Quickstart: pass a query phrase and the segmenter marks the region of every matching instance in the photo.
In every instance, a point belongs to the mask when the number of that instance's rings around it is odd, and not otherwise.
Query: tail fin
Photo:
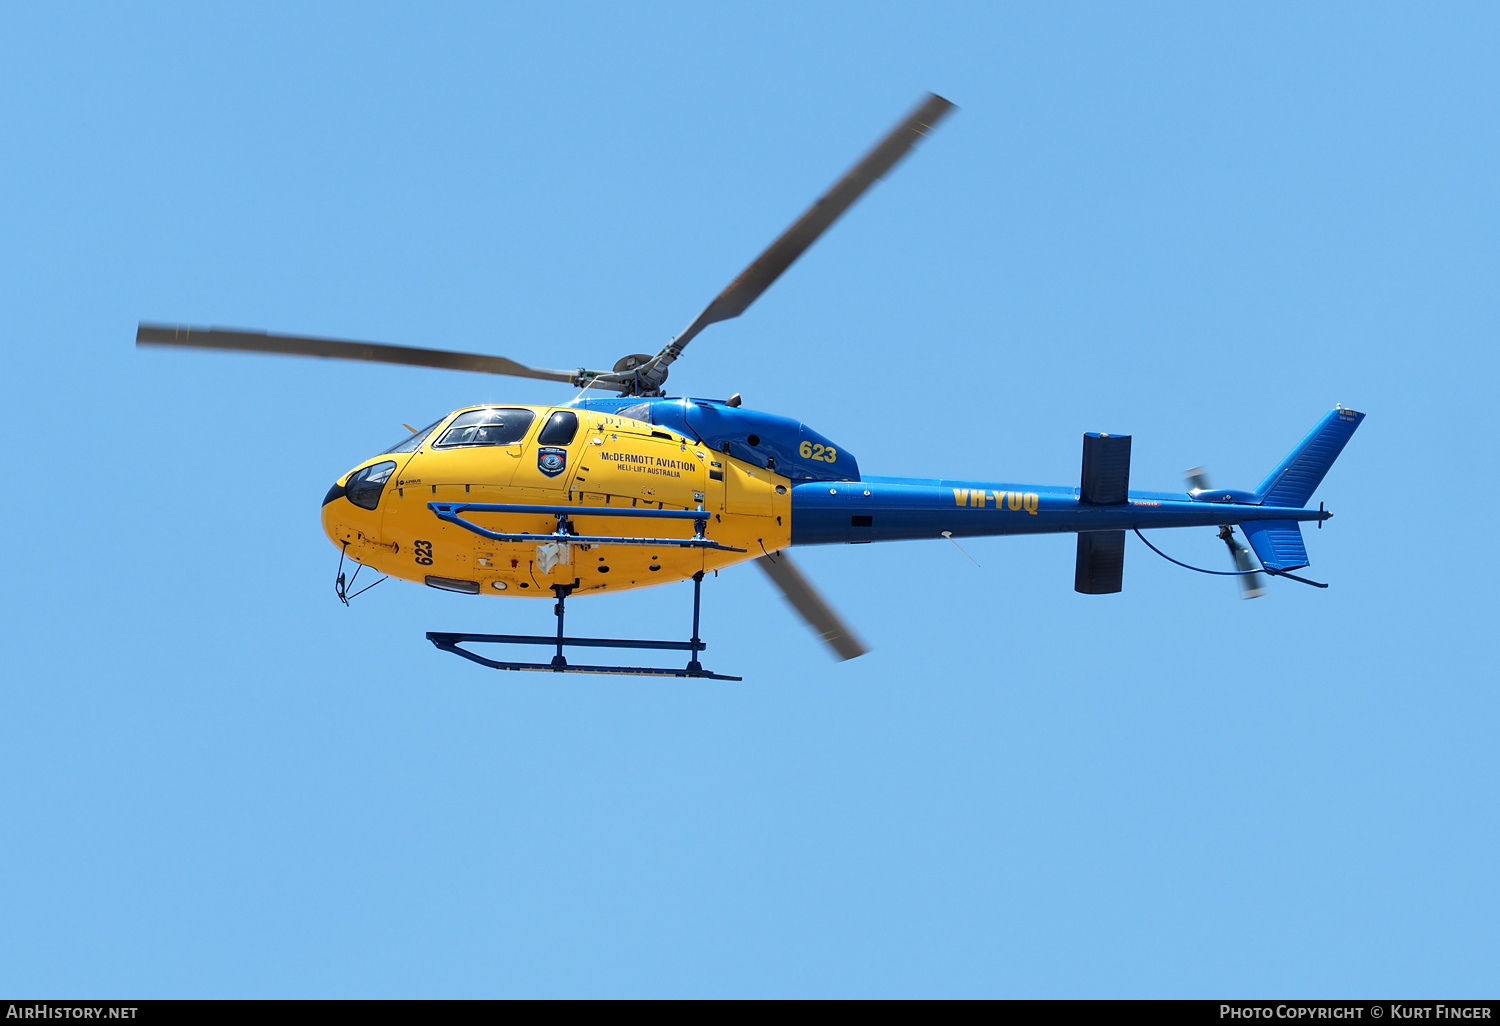
[[[1365,415],[1339,406],[1327,415],[1256,489],[1261,505],[1295,507],[1305,506]]]
[[[1363,413],[1338,407],[1327,415],[1256,489],[1261,505],[1295,507],[1305,506],[1364,417]],[[1263,566],[1272,571],[1288,571],[1309,565],[1299,523],[1291,520],[1253,521],[1240,525]]]

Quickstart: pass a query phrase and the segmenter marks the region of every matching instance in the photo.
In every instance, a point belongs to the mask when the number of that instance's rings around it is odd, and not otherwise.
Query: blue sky
[[[1500,73],[1493,5],[928,5],[6,6],[0,11],[2,405],[12,433],[0,617],[0,991],[81,996],[922,995],[1064,996],[1478,995],[1500,986],[1500,836],[1492,591]],[[1130,540],[1122,595],[1075,595],[1072,537],[975,540],[972,563],[943,541],[803,550],[801,565],[874,647],[866,658],[835,664],[754,568],[723,574],[706,588],[707,663],[744,684],[498,675],[434,652],[423,630],[548,631],[548,604],[466,598],[393,582],[342,608],[317,503],[342,470],[454,407],[480,401],[564,402],[562,385],[320,361],[134,350],[137,320],[213,323],[497,353],[542,366],[596,366],[660,346],[927,89],[962,108],[739,320],[710,328],[673,369],[672,386],[800,418],[856,455],[867,473],[1073,483],[1084,430],[1133,433],[1135,486],[1172,489],[1198,463],[1222,485],[1251,488],[1336,401],[1369,415],[1318,494],[1338,516],[1308,541],[1321,592],[1284,582],[1246,603],[1229,581],[1179,571]],[[691,592],[683,585],[577,603],[575,630],[680,633]],[[1206,528],[1159,539],[1176,557],[1219,565],[1219,544]]]

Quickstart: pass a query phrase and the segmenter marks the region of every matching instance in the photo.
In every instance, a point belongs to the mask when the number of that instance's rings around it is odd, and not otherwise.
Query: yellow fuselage
[[[782,549],[790,544],[790,480],[674,433],[630,418],[550,406],[469,407],[449,415],[411,452],[389,452],[364,461],[340,479],[321,510],[325,533],[353,559],[396,578],[448,588],[477,585],[479,594],[552,598],[554,586],[572,586],[575,592],[627,589],[677,581]],[[591,515],[608,507],[707,511],[707,539],[747,551],[616,544],[561,546],[562,562],[551,564],[560,551],[538,552],[558,527],[555,515],[471,512],[464,519],[495,532],[539,535],[535,542],[501,544],[437,518],[427,505],[431,502],[573,507],[578,512],[572,526],[578,535],[665,539],[693,537],[693,521]],[[461,429],[449,427],[466,413],[470,420],[493,413],[517,423],[531,413],[529,428],[503,444],[463,444]],[[341,491],[365,469],[395,463],[382,485],[358,492],[365,509]],[[577,416],[577,432],[563,445],[538,440],[556,413]]]

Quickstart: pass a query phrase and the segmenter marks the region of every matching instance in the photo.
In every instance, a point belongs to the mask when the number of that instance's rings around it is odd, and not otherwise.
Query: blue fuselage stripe
[[[1170,493],[1130,492],[1130,501],[1122,505],[1092,506],[1079,502],[1076,490],[1065,487],[941,480],[806,482],[792,488],[792,544],[804,545],[933,538],[949,532],[955,537],[1013,534],[1054,533],[1224,525],[1260,520],[1316,521],[1323,516],[1318,510],[1193,501],[1184,496],[1169,498]]]

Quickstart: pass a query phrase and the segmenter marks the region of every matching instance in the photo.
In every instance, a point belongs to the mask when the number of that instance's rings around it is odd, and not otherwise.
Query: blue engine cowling
[[[720,401],[691,398],[655,398],[621,397],[609,399],[589,398],[571,403],[573,407],[630,417],[677,431],[715,450],[723,452],[796,481],[860,481],[857,458],[797,420],[739,407],[732,407]]]
[[[1232,489],[1194,489],[1189,491],[1189,496],[1193,501],[1204,502],[1248,504],[1260,504],[1261,498],[1256,493]]]

